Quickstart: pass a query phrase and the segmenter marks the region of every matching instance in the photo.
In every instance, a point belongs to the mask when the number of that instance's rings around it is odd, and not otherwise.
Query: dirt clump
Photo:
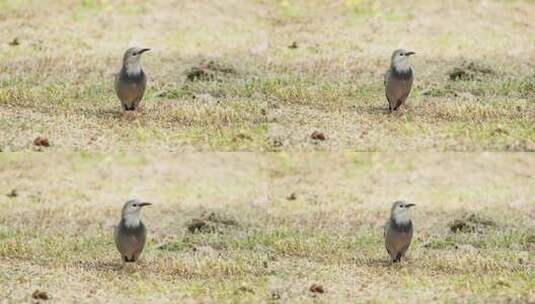
[[[450,80],[455,81],[462,80],[460,81],[473,80],[477,80],[482,75],[496,74],[492,68],[491,68],[482,64],[473,62],[462,62],[459,66],[455,67],[449,72],[449,76]]]
[[[218,232],[221,233],[226,228],[230,226],[238,226],[238,222],[232,218],[213,212],[208,213],[204,212],[200,217],[193,219],[187,223],[186,227],[190,233],[214,233]]]
[[[214,81],[219,80],[233,74],[237,73],[235,69],[228,65],[218,62],[214,60],[204,60],[197,65],[192,67],[186,71],[186,76],[189,81]]]
[[[318,293],[323,294],[325,291],[322,285],[314,283],[310,286],[309,291],[313,293]]]
[[[323,141],[327,139],[326,135],[323,133],[319,131],[314,131],[311,135],[310,137],[315,140]]]
[[[454,233],[458,233],[460,232],[464,233],[469,232],[476,232],[480,233],[487,228],[496,226],[495,222],[489,219],[484,218],[474,213],[464,214],[462,217],[456,219],[451,223],[449,225],[450,231]]]

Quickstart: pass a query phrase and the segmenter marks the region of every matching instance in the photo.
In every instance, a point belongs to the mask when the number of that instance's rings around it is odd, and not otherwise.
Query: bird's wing
[[[404,88],[401,90],[400,88],[399,94],[402,94],[395,102],[394,110],[400,107],[407,99],[410,93],[412,85],[412,78],[410,81],[406,82],[405,81]]]
[[[134,249],[133,256],[132,256],[134,260],[137,260],[143,249],[145,244],[146,238],[146,233],[147,235],[146,229],[143,223],[141,221],[141,230],[139,234],[137,235],[136,236],[136,246]]]
[[[390,236],[388,232],[390,229],[389,230],[390,225],[390,221],[389,220],[386,224],[385,222],[383,234],[385,241],[385,247],[388,253],[388,254],[392,256],[391,251],[391,247]]]
[[[389,85],[388,85],[391,80],[391,76],[390,78],[391,72],[391,68],[390,68],[385,72],[384,79],[385,95],[388,102],[391,108],[391,100],[390,96],[391,96]]]
[[[141,80],[139,84],[136,86],[138,86],[137,91],[138,94],[134,102],[134,107],[137,107],[142,99],[143,98],[146,87],[147,79],[145,74],[142,69],[141,72]]]
[[[402,249],[401,251],[404,256],[405,253],[408,249],[411,243],[413,234],[412,223],[411,221],[411,229],[406,233],[405,234],[405,240],[406,244],[405,245]]]
[[[395,76],[388,77],[386,88],[385,89],[388,100],[394,110],[398,108],[402,104],[404,103],[410,93],[412,85],[412,78],[408,79],[399,78]]]

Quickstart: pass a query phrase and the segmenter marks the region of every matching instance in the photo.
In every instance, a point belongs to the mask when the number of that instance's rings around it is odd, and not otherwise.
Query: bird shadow
[[[141,107],[135,111],[124,111],[120,109],[98,109],[86,111],[89,116],[95,117],[99,119],[110,120],[134,120],[142,116],[144,112],[144,108]]]
[[[123,118],[124,115],[122,110],[117,109],[113,109],[107,108],[109,109],[97,109],[85,110],[85,113],[89,115],[89,116],[93,116],[100,119],[119,119]]]
[[[390,260],[383,258],[379,258],[359,257],[353,257],[353,261],[356,265],[360,266],[377,267],[389,267],[393,264]]]
[[[353,106],[352,108],[355,112],[360,113],[372,114],[377,115],[388,115],[392,114],[387,107],[381,106]]]
[[[80,269],[88,271],[109,272],[113,272],[122,270],[123,268],[123,264],[118,262],[102,261],[80,261],[74,263],[73,266]]]

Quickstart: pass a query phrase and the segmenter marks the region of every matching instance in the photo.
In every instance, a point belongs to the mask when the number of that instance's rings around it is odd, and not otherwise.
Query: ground
[[[379,1],[357,0],[335,1],[237,1],[139,1],[80,0],[30,1],[4,0],[0,2],[0,149],[4,151],[49,150],[73,151],[145,150],[186,151],[359,150],[518,151],[535,150],[535,3],[531,1]],[[123,115],[113,89],[113,74],[119,70],[123,52],[130,44],[153,48],[141,59],[150,82],[141,110],[134,115]],[[416,81],[406,107],[394,115],[387,114],[382,75],[388,66],[391,52],[401,46],[418,52],[412,60]],[[38,136],[48,139],[49,147],[33,144]],[[324,133],[325,141],[310,138],[314,131]]]
[[[416,302],[525,303],[535,301],[535,189],[533,185],[535,155],[514,153],[411,153],[403,155],[392,153],[185,153],[181,154],[91,153],[22,153],[0,154],[0,293],[4,303],[30,302],[35,290],[45,292],[52,302],[79,303],[163,303],[280,302],[307,303],[390,302],[411,303]],[[148,242],[138,265],[121,269],[120,257],[113,244],[112,233],[124,201],[133,196],[154,203],[143,211],[143,219],[149,230]],[[411,212],[416,234],[405,261],[390,266],[383,243],[382,226],[387,218],[391,202],[402,198],[417,204]]]
[[[535,2],[531,0],[493,1],[250,0],[149,1],[135,0],[0,0],[0,153],[0,174],[0,302],[107,303],[358,303],[362,302],[397,303],[535,303],[535,153],[535,122]],[[123,267],[111,237],[124,201],[136,197],[154,203],[142,212],[150,235],[139,263]],[[133,45],[151,48],[141,59],[149,84],[140,110],[125,115],[113,90],[114,74],[119,71],[124,50]],[[397,113],[388,114],[382,79],[392,51],[401,46],[416,52],[411,61],[416,78],[408,103]],[[401,198],[417,204],[411,212],[416,233],[406,258],[391,266],[383,242],[382,230],[392,202]]]

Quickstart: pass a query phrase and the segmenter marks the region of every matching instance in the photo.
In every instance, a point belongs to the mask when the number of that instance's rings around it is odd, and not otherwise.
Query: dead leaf
[[[293,49],[297,49],[298,47],[297,41],[293,41],[293,42],[292,44],[288,46],[288,48]]]
[[[8,43],[11,46],[16,46],[20,45],[20,42],[18,37],[15,37],[13,40]]]
[[[272,145],[275,147],[282,147],[283,145],[282,141],[278,139],[274,139],[272,142]]]
[[[32,293],[32,297],[33,299],[44,300],[48,300],[49,298],[48,293],[45,291],[41,291],[37,289]]]
[[[322,141],[326,140],[326,135],[325,137],[324,133],[318,131],[314,131],[311,135],[311,138],[315,140],[319,140]]]
[[[297,196],[295,192],[292,192],[287,198],[287,200],[296,200],[297,198]]]
[[[500,126],[499,126],[493,131],[493,135],[500,134],[508,135],[509,133],[504,127]]]
[[[244,133],[239,133],[235,135],[233,139],[234,142],[242,140],[246,140],[250,141],[253,140],[252,136],[249,135]]]
[[[50,144],[48,140],[49,139],[39,136],[33,141],[33,143],[35,146],[44,147],[49,147],[50,145]]]
[[[249,293],[253,294],[255,293],[253,289],[247,286],[240,286],[238,289],[239,292],[245,293]]]
[[[323,286],[322,286],[319,284],[318,284],[315,283],[310,286],[309,290],[314,293],[319,293],[323,294],[325,292]]]
[[[200,219],[193,219],[187,224],[187,228],[189,232],[193,233],[197,231],[200,231],[209,224],[204,220]]]
[[[16,189],[12,189],[7,195],[7,197],[12,198],[17,197],[18,195],[18,191]]]

